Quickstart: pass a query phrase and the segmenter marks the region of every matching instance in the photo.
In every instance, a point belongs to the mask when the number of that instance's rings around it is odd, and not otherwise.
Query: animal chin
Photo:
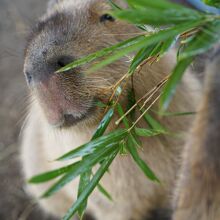
[[[92,108],[90,111],[90,109],[85,113],[83,114],[79,117],[75,117],[74,115],[70,114],[65,114],[63,115],[64,121],[63,119],[63,124],[58,127],[70,127],[76,125],[77,123],[82,121],[88,118],[90,117],[88,116],[91,116],[92,111],[91,113]]]

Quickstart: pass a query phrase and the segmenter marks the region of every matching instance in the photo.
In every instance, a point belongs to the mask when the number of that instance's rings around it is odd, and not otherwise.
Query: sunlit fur
[[[105,175],[101,182],[112,195],[114,202],[109,201],[99,192],[95,190],[88,203],[88,211],[98,220],[138,220],[150,217],[153,209],[171,209],[171,199],[180,162],[179,157],[181,153],[193,116],[185,116],[181,117],[166,117],[157,119],[168,129],[172,132],[181,132],[181,136],[161,136],[142,139],[143,149],[139,151],[141,156],[154,171],[162,183],[160,184],[149,181],[136,165],[130,156],[118,156],[110,167],[110,172]],[[82,56],[118,42],[131,36],[130,34],[140,32],[136,27],[121,21],[100,23],[99,17],[110,8],[104,0],[64,0],[57,4],[52,4],[38,26],[31,35],[28,44],[25,58],[24,71],[35,71],[35,74],[41,74],[48,61],[62,55],[71,55],[76,59]],[[24,130],[21,155],[25,177],[27,179],[36,174],[65,165],[63,162],[54,162],[53,160],[64,153],[76,147],[89,141],[104,111],[98,109],[86,119],[69,128],[59,128],[51,126],[47,121],[48,110],[42,97],[44,96],[35,83],[31,88],[32,95],[35,100],[31,105],[29,112],[29,118]],[[126,57],[90,75],[85,74],[79,79],[77,74],[86,72],[88,65],[84,66],[79,69],[56,75],[60,88],[56,95],[64,94],[73,105],[74,113],[79,108],[78,115],[91,104],[91,100],[94,96],[99,100],[106,102],[111,94],[111,86],[127,72],[129,65],[128,58]],[[141,97],[161,80],[170,73],[175,63],[176,58],[172,51],[161,60],[152,65],[145,65],[142,70],[134,79],[134,86],[137,99]],[[200,86],[192,74],[187,72],[178,88],[177,93],[168,111],[174,112],[195,111],[200,91]],[[53,197],[39,201],[40,205],[48,212],[60,217],[66,212],[76,198],[78,181],[74,181]],[[27,186],[28,191],[35,197],[41,195],[52,183]],[[121,99],[122,104],[126,106],[126,90]],[[141,121],[138,126],[146,126],[145,122]],[[114,129],[114,123],[112,123],[109,130]],[[127,88],[131,87],[129,82]]]

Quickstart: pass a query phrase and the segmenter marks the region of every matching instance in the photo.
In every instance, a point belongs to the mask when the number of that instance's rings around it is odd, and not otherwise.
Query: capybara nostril
[[[54,57],[49,60],[45,61],[42,57],[38,57],[37,61],[33,62],[32,57],[26,62],[30,62],[29,63],[25,69],[24,72],[28,85],[30,85],[34,83],[45,82],[46,82],[53,76],[56,71],[70,63],[73,62],[74,58],[71,56],[52,56]],[[35,57],[36,60],[36,56],[32,56]]]
[[[72,62],[73,62],[73,57],[69,56],[62,56],[57,59],[57,64],[58,68],[61,68],[67,65]]]

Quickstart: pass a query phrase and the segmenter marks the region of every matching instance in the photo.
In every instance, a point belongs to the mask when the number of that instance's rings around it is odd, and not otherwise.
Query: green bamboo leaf
[[[88,55],[88,56],[83,57],[73,62],[58,70],[57,73],[67,71],[77,67],[81,65],[86,64],[95,60],[102,57],[112,53],[114,51],[120,50],[129,46],[136,43],[137,42],[141,40],[141,39],[145,37],[141,35],[129,39],[104,49],[98,51]]]
[[[207,23],[194,37],[185,47],[185,48],[182,53],[179,54],[179,59],[183,59],[194,56],[198,55],[205,52],[209,49],[220,40],[220,36],[219,38],[220,32],[220,20],[215,20],[215,21]]]
[[[92,174],[91,170],[88,171],[84,173],[80,176],[80,180],[78,189],[78,193],[77,198],[79,198],[79,197],[83,192],[90,181],[91,174]],[[78,209],[78,214],[80,218],[81,220],[85,212],[85,210],[87,206],[87,200],[85,200]]]
[[[121,7],[116,4],[111,0],[109,0],[110,5],[111,5],[113,10],[115,11],[119,11],[123,10]],[[147,31],[146,28],[146,26],[144,25],[136,25],[136,27],[143,31]],[[131,5],[130,5],[131,7],[133,6]]]
[[[108,134],[95,139],[65,154],[56,160],[67,160],[79,157],[83,157],[90,154],[94,153],[97,149],[100,149],[109,145],[109,144],[116,143],[123,139],[127,134],[127,131],[124,129],[118,129]]]
[[[75,162],[77,163],[74,163],[70,165],[64,167],[51,171],[40,174],[35,176],[31,178],[31,179],[27,182],[36,184],[39,183],[46,182],[55,178],[61,175],[66,173],[72,169],[79,164],[79,162]]]
[[[143,61],[149,57],[156,46],[157,45],[153,45],[145,47],[138,51],[138,52],[133,59],[130,66],[129,71],[130,74],[133,74],[136,69]]]
[[[159,182],[159,180],[154,173],[148,166],[140,157],[138,154],[136,147],[137,144],[135,140],[132,135],[129,135],[128,138],[127,144],[127,148],[133,158],[136,163],[144,173],[150,180]]]
[[[112,108],[110,108],[108,112],[105,115],[99,124],[98,128],[97,129],[92,138],[92,140],[95,140],[97,138],[102,136],[106,130],[114,114],[114,109]],[[77,198],[79,197],[89,183],[92,172],[92,170],[88,170],[87,172],[83,173],[80,177],[80,181],[78,190],[78,194]],[[87,201],[86,201],[79,207],[78,214],[79,215],[81,219],[82,218],[85,211],[87,205]],[[98,187],[98,188],[101,192],[102,193],[109,198],[109,194],[105,191],[103,187]],[[83,161],[85,158],[87,157],[83,157]]]
[[[188,30],[199,26],[207,22],[205,19],[197,21],[189,22],[163,30],[160,31],[149,36],[145,36],[144,38],[129,46],[127,46],[108,57],[106,59],[95,65],[90,69],[90,71],[94,71],[103,67],[119,59],[125,55],[130,53],[134,51],[140,50],[141,48],[150,46],[159,43],[160,41],[164,41],[168,39],[176,36]]]
[[[191,57],[186,59],[185,59],[178,62],[173,72],[165,86],[162,93],[160,101],[160,105],[162,112],[167,109],[172,98],[175,92],[176,88],[182,77],[184,73],[187,68],[191,63],[193,59]]]
[[[204,3],[211,6],[219,8],[217,7],[220,7],[220,0],[203,0]]]
[[[114,144],[109,144],[108,148],[101,149],[95,152],[97,153],[93,154],[92,154],[84,159],[75,167],[71,170],[47,190],[42,196],[43,198],[48,197],[59,191],[62,188],[71,181],[75,179],[75,178],[83,173],[87,172],[87,171],[91,170],[92,167],[101,161],[103,161],[105,157],[110,156],[108,155],[115,151],[118,147],[117,143],[112,143]]]
[[[197,113],[195,112],[159,112],[154,110],[150,110],[161,116],[166,117],[174,117],[178,116],[176,117],[180,116],[184,116],[193,115]]]
[[[174,46],[177,40],[177,36],[173,37],[172,37],[163,42],[163,43],[160,50],[159,55],[160,59],[164,54],[166,54],[167,51]]]
[[[100,184],[98,184],[97,187],[100,192],[108,199],[111,201],[113,201],[113,200],[109,192],[107,192],[107,190]]]
[[[95,139],[102,136],[106,130],[108,126],[111,121],[112,118],[114,114],[114,109],[112,108],[110,108],[103,118],[99,124],[98,128],[97,129],[92,138],[92,140],[96,140]]]
[[[76,213],[78,209],[84,201],[88,199],[89,196],[93,191],[99,182],[102,177],[108,169],[112,162],[116,156],[119,150],[119,148],[118,148],[111,154],[110,154],[108,158],[104,160],[100,167],[90,182],[73,205],[62,219],[64,220],[68,220],[72,218],[72,216]]]
[[[138,9],[131,9],[112,12],[112,15],[120,19],[125,20],[131,23],[136,24],[143,24],[148,25],[146,24],[152,25],[159,26],[163,25],[178,24],[185,22],[194,21],[202,19],[205,17],[203,14],[196,11],[191,10],[187,8],[184,8],[180,10],[176,10],[172,8],[159,10],[161,9],[148,8],[144,7],[146,8]]]
[[[184,6],[177,4],[169,2],[171,1],[163,0],[158,0],[154,1],[150,0],[125,0],[130,4],[128,5],[133,5],[134,8],[138,6],[141,6],[141,8],[147,8],[164,9],[168,9],[172,8],[174,9],[178,9],[180,10],[185,8]]]
[[[143,117],[143,118],[146,122],[148,126],[154,130],[156,130],[162,132],[167,132],[167,129],[162,125],[161,124],[159,121],[152,117],[149,113],[145,113]],[[141,108],[138,104],[138,107],[140,110],[142,114],[144,111],[144,109],[141,109]]]
[[[130,128],[130,124],[128,118],[125,116],[123,115],[125,114],[123,110],[121,105],[118,103],[117,106],[120,117],[124,117],[123,118],[122,120],[126,128],[128,129]],[[135,133],[136,132],[131,131],[131,135],[132,134],[134,139],[137,143],[137,146],[141,146],[141,142],[140,141]],[[121,149],[121,153],[123,153],[124,150],[122,145],[123,143],[122,141],[120,144]]]
[[[163,43],[164,42],[160,42],[157,44],[156,45],[152,51],[151,50],[150,57],[158,55],[160,53]]]
[[[133,87],[129,89],[127,97],[128,97],[127,100],[128,98],[128,103],[126,108],[127,112],[131,107],[132,109],[133,104],[134,106],[136,102],[135,93],[135,91]],[[134,121],[135,119],[135,108],[129,113],[128,117],[129,116],[131,121]]]
[[[163,134],[165,133],[157,130],[151,129],[139,128],[135,127],[135,133],[139,136],[151,137],[154,136],[161,134]]]
[[[120,117],[123,117],[122,122],[123,120],[123,123],[127,129],[131,126],[130,125],[129,121],[126,116],[123,115],[125,114],[122,107],[120,103],[117,103],[117,107],[116,105],[117,109],[118,112]]]
[[[127,155],[128,151],[127,152],[126,144],[125,140],[121,140],[123,141],[119,142],[120,154],[123,155]]]
[[[159,42],[158,44],[149,46],[150,47],[145,47],[140,50],[135,56],[133,59],[129,69],[129,73],[132,74],[133,74],[137,67],[145,60],[150,57],[159,55],[159,59],[160,58],[175,44],[176,40],[177,37],[172,37],[163,42]]]
[[[148,113],[145,113],[143,117],[144,119],[150,127],[154,130],[156,130],[162,132],[166,132],[167,129],[166,129],[162,126],[160,122],[155,119]],[[143,111],[142,109],[141,113]]]

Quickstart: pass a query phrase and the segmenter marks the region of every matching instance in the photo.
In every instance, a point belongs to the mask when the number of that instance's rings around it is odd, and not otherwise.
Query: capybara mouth
[[[80,122],[85,120],[88,119],[94,115],[97,109],[97,106],[95,105],[95,101],[92,101],[90,105],[91,106],[80,110],[80,106],[78,111],[74,110],[74,111],[58,108],[61,106],[54,108],[53,109],[50,105],[49,109],[48,107],[45,108],[43,104],[43,112],[44,112],[48,122],[52,127],[59,128],[67,128],[73,126],[74,126]]]
[[[62,88],[60,79],[54,76],[49,80],[45,82],[40,82],[33,87],[34,95],[36,95],[38,101],[49,124],[55,127],[68,127],[76,125],[79,122],[86,119],[95,113],[96,109],[95,100],[96,100],[91,94],[89,95],[81,90],[83,89],[79,87],[73,88],[69,86],[67,90]]]
[[[96,106],[92,105],[94,106],[92,106],[84,113],[80,115],[82,116],[77,117],[72,114],[64,114],[63,117],[63,123],[58,126],[61,128],[67,128],[73,126],[74,126],[78,123],[87,119],[92,116],[95,112],[96,110]]]

